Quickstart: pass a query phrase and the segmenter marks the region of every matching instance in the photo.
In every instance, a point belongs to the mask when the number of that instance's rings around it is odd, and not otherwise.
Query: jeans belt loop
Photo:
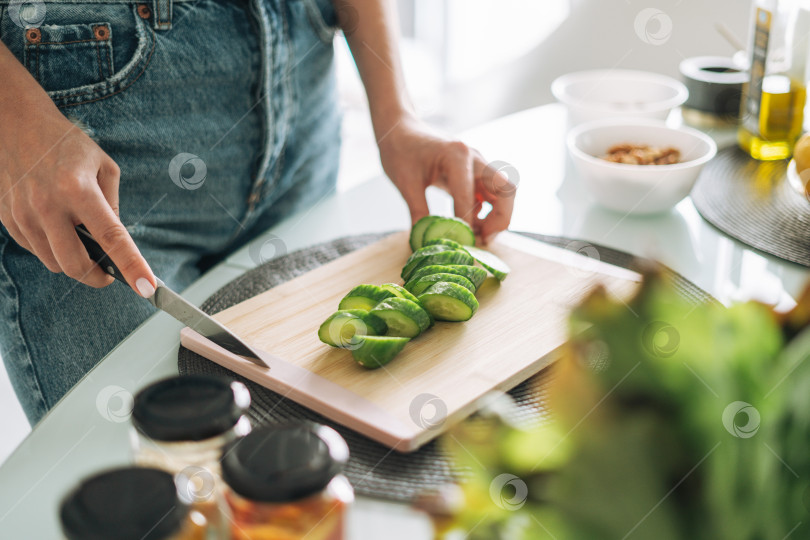
[[[173,0],[152,0],[153,4],[153,23],[155,30],[171,30],[172,14]]]

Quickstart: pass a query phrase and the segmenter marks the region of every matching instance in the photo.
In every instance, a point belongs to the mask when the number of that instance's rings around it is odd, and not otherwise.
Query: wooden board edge
[[[270,369],[259,366],[220,347],[191,329],[187,327],[181,330],[180,339],[182,346],[248,379],[314,411],[340,424],[399,452],[408,452],[414,450],[414,440],[422,433],[416,424],[411,427],[372,402],[326,379],[303,368],[294,365],[264,351],[260,351],[262,359],[269,365]]]

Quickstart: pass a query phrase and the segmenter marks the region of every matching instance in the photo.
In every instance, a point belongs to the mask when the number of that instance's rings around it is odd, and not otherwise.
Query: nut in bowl
[[[685,127],[670,128],[662,121],[639,119],[621,119],[596,121],[580,125],[569,133],[567,140],[568,149],[578,173],[588,190],[599,204],[613,210],[630,214],[654,214],[669,210],[689,194],[702,168],[717,152],[716,144],[711,138],[697,130]],[[616,149],[623,152],[636,153],[635,161],[616,162],[608,159]],[[673,151],[677,152],[677,163],[672,163]]]
[[[682,83],[670,77],[645,71],[611,69],[582,71],[566,74],[554,80],[551,87],[552,93],[558,101],[566,106],[568,111],[569,125],[575,126],[585,122],[603,119],[624,117],[655,119],[665,120],[672,109],[683,104],[688,96],[688,91]]]

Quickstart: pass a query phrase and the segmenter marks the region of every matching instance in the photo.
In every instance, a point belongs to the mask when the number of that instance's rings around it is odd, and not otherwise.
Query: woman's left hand
[[[429,214],[425,193],[426,188],[431,185],[442,188],[453,197],[455,215],[469,223],[478,237],[486,244],[498,233],[508,228],[511,219],[517,185],[494,166],[487,163],[479,152],[458,141],[444,138],[433,133],[418,120],[408,119],[398,124],[378,142],[383,169],[401,193],[410,210],[412,223]],[[478,217],[485,202],[491,205],[491,211],[482,219]]]

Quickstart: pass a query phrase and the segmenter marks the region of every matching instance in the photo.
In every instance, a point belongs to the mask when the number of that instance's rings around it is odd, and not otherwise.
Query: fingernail
[[[148,279],[144,278],[138,278],[136,281],[136,287],[141,295],[145,298],[149,298],[155,294],[155,288]]]

